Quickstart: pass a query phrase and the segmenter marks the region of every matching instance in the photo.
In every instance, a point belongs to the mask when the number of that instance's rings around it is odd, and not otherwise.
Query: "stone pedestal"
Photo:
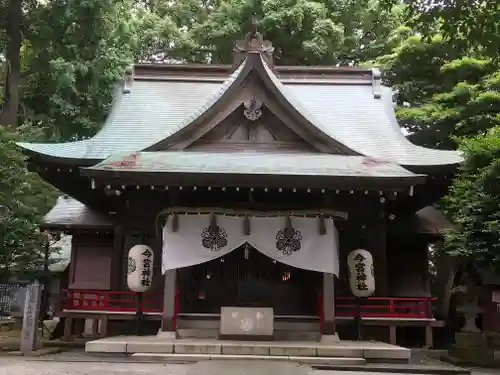
[[[450,356],[459,362],[469,365],[476,365],[490,367],[495,367],[500,365],[500,334],[488,334],[468,332],[457,332],[455,335],[456,343],[449,351]]]

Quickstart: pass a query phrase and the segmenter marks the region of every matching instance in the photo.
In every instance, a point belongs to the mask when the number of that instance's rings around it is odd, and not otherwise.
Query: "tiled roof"
[[[84,228],[93,227],[113,227],[113,222],[103,215],[93,211],[82,203],[68,196],[62,196],[58,198],[56,205],[43,217],[41,227],[49,229],[57,229],[76,228],[80,227]]]
[[[353,156],[311,153],[307,154],[266,154],[255,152],[228,153],[224,152],[202,152],[169,151],[165,152],[142,152],[135,155],[133,163],[121,163],[125,156],[114,156],[92,167],[85,169],[92,170],[114,170],[130,172],[189,173],[218,174],[265,175],[319,176],[386,178],[418,178],[419,176],[394,163],[381,162],[361,156]]]
[[[405,166],[420,166],[451,165],[460,163],[463,159],[458,152],[427,149],[413,144],[404,137],[397,122],[392,103],[392,93],[390,88],[380,87],[381,98],[375,98],[371,81],[363,82],[359,79],[348,82],[344,74],[336,81],[331,76],[322,80],[320,75],[314,79],[284,79],[282,83],[265,61],[261,58],[266,77],[289,103],[322,134],[358,154],[390,161]],[[223,84],[220,79],[195,79],[185,76],[160,79],[150,76],[134,80],[130,93],[118,95],[112,110],[102,130],[90,140],[61,144],[39,144],[19,143],[22,147],[37,153],[60,158],[103,160],[116,153],[129,153],[146,149],[183,129],[210,107],[223,95],[245,69],[246,59]]]

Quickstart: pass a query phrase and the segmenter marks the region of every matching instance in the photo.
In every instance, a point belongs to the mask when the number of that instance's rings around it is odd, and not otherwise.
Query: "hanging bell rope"
[[[213,212],[210,217],[210,221],[209,230],[212,234],[213,233],[217,232],[217,223],[216,216]]]
[[[319,217],[318,221],[319,225],[319,234],[321,235],[325,235],[326,233],[326,225],[325,218],[323,214],[322,213]]]
[[[167,225],[168,221],[168,216],[164,217],[162,216],[158,216],[155,221],[155,225],[156,237],[158,238],[162,238],[162,234],[163,228]]]
[[[179,222],[178,215],[175,213],[173,213],[172,216],[172,232],[177,232],[178,230]]]
[[[291,218],[288,214],[285,219],[285,229],[288,231],[293,230],[292,224],[291,222]]]
[[[249,236],[251,232],[250,223],[250,219],[248,215],[249,214],[245,214],[243,220],[243,229],[244,235]]]

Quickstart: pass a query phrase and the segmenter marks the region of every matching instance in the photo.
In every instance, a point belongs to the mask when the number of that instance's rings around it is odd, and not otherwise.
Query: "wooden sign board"
[[[246,307],[222,307],[221,312],[220,339],[252,340],[272,340],[274,331],[274,314],[272,308]]]

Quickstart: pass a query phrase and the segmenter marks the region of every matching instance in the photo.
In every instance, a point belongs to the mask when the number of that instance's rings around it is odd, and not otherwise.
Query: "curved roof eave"
[[[396,116],[392,99],[392,89],[389,87],[382,87],[382,99],[391,125],[398,134],[400,134],[401,144],[407,148],[409,152],[398,160],[399,164],[410,168],[415,167],[429,168],[438,167],[454,167],[464,162],[463,154],[459,151],[432,149],[416,145],[407,139],[402,132]],[[426,163],[422,163],[425,159]]]
[[[95,137],[105,129],[110,123],[118,108],[118,104],[123,96],[123,91],[118,83],[111,104],[109,113],[103,125],[97,133],[92,138],[70,142],[56,143],[39,143],[17,142],[16,145],[27,151],[33,156],[40,159],[62,164],[82,164],[87,165],[97,163],[105,158],[95,158],[89,153],[89,149]]]
[[[91,139],[57,144],[39,143],[17,143],[34,157],[58,163],[87,165],[97,163],[117,152],[156,151],[173,144],[187,132],[193,129],[233,95],[252,71],[256,71],[266,86],[284,107],[307,125],[325,146],[349,155],[359,155],[395,162],[410,169],[424,172],[433,168],[452,168],[464,161],[460,152],[429,149],[413,144],[402,134],[393,108],[392,91],[389,87],[381,87],[382,94],[380,99],[374,98],[370,87],[318,85],[314,84],[296,86],[288,83],[282,83],[260,53],[250,53],[223,84],[213,83],[206,86],[193,88],[188,83],[178,82],[176,86],[160,90],[151,83],[138,81],[132,96],[123,94],[122,89],[117,90],[110,112],[101,130]],[[186,110],[186,104],[173,103],[170,109],[160,112],[158,106],[168,93],[189,86],[181,95],[188,95],[193,103]],[[156,117],[144,123],[145,103],[149,103],[146,112],[154,111]],[[156,100],[149,99],[160,93]],[[166,121],[170,121],[167,128]]]
[[[28,155],[38,159],[59,164],[68,164],[91,165],[102,160],[103,159],[89,158],[85,157],[86,151],[91,139],[78,141],[61,143],[37,143],[17,142],[16,145],[26,151]]]

